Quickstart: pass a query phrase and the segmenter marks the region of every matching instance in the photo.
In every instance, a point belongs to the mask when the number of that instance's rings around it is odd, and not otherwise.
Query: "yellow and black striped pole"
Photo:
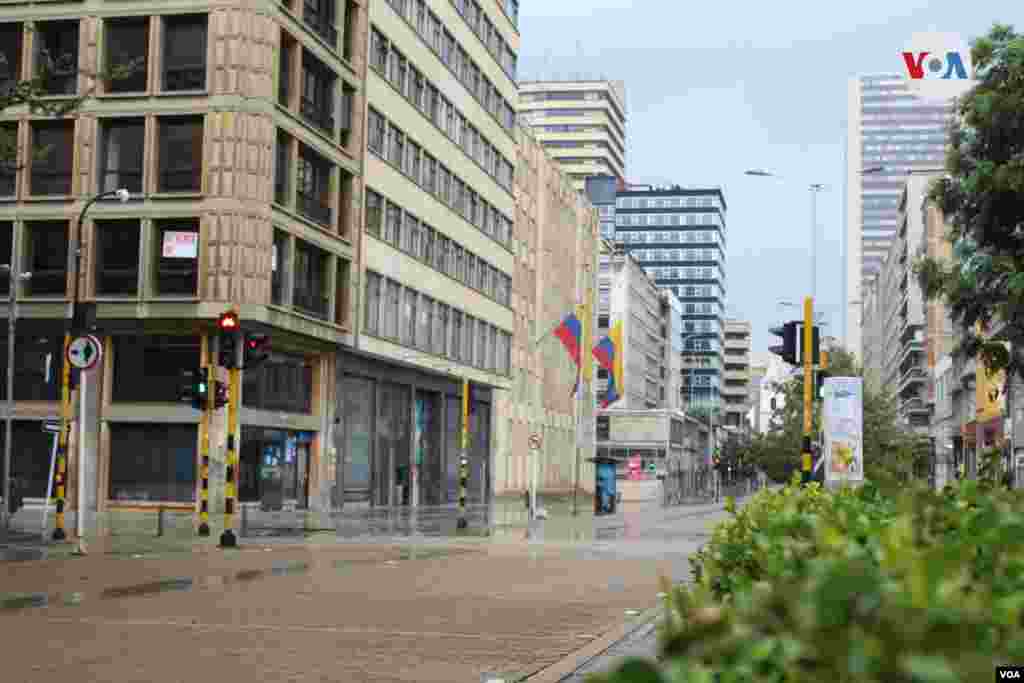
[[[811,438],[812,434],[813,368],[813,333],[814,329],[813,306],[813,298],[807,297],[804,302],[803,355],[804,382],[803,387],[803,429],[802,452],[802,482],[805,486],[811,481],[812,469]]]
[[[200,473],[201,482],[200,487],[200,502],[198,535],[204,537],[210,536],[211,530],[209,524],[209,471],[210,459],[209,455],[210,443],[210,430],[212,418],[215,407],[216,367],[214,363],[208,362],[205,368],[207,387],[207,402],[200,416],[199,428],[201,432],[200,437],[201,458]],[[207,355],[212,357],[212,353]]]
[[[464,378],[462,390],[462,427],[460,443],[459,478],[459,517],[457,528],[464,529],[468,527],[468,521],[466,517],[466,501],[469,473],[468,462],[469,440],[469,421],[470,413],[469,380]]]
[[[71,372],[70,363],[67,356],[71,338],[67,333],[64,340],[63,352],[61,400],[62,405],[61,424],[58,445],[55,478],[55,496],[56,500],[55,527],[52,537],[55,541],[66,540],[65,521],[64,515],[66,499],[67,452],[71,425],[71,390],[70,386]]]
[[[240,371],[237,367],[233,367],[229,369],[228,400],[228,419],[226,445],[225,498],[224,521],[225,527],[220,540],[220,546],[224,548],[236,547],[238,542],[234,530],[234,516],[237,497],[238,473],[238,455],[236,435],[238,422]]]

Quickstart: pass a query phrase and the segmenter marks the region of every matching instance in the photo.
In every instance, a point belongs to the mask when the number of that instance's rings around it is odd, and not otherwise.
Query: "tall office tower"
[[[54,95],[88,94],[80,110],[66,117],[39,116],[17,106],[1,112],[3,130],[18,136],[21,157],[0,176],[0,260],[33,275],[16,286],[18,322],[13,443],[15,476],[28,483],[27,497],[45,497],[50,446],[40,435],[40,418],[59,414],[62,344],[70,299],[87,308],[85,327],[100,340],[105,357],[88,378],[86,422],[74,427],[70,466],[84,452],[86,505],[100,515],[144,501],[198,510],[203,488],[199,412],[179,399],[186,372],[210,362],[218,314],[237,306],[244,333],[270,334],[273,350],[267,362],[241,370],[242,408],[239,413],[237,491],[241,505],[286,505],[324,511],[343,499],[334,445],[338,360],[353,343],[357,249],[362,222],[363,108],[367,13],[365,0],[264,3],[172,3],[147,0],[124,5],[56,1],[5,12],[0,31],[4,87],[36,76],[56,61],[43,86]],[[223,510],[224,466],[210,466],[210,521]],[[210,418],[215,462],[222,462],[227,427],[223,409]],[[102,75],[128,64],[137,66],[120,79]],[[69,242],[82,246],[80,277]],[[119,188],[131,193],[124,204],[113,197]]]
[[[621,181],[626,175],[626,106],[624,82],[620,81],[529,81],[519,83],[519,113],[522,124],[533,129],[534,133],[555,160],[561,163],[577,189],[583,191],[586,177],[598,175],[612,175]]]
[[[346,495],[379,504],[437,504],[457,501],[458,433],[463,378],[472,381],[469,501],[482,503],[490,497],[493,467],[494,388],[508,389],[515,315],[512,308],[512,277],[515,267],[513,172],[517,154],[514,69],[519,37],[513,16],[492,0],[389,0],[370,3],[366,176],[367,181],[362,320],[358,344],[365,357],[349,365],[340,393],[347,397],[349,413],[360,417],[358,425],[346,431],[353,444],[375,432],[393,434],[371,451],[352,452],[361,462],[346,482]]]
[[[683,303],[684,371],[693,378],[686,395],[696,406],[715,407],[719,405],[723,359],[725,300],[726,203],[721,188],[656,187],[635,185],[618,193],[615,212],[616,238],[659,287],[670,289]]]
[[[898,227],[899,202],[908,170],[932,169],[943,166],[948,124],[952,105],[922,100],[910,93],[902,75],[870,75],[853,78],[849,81],[846,163],[846,192],[843,335],[846,348],[863,358],[861,329],[866,285],[878,274]]]

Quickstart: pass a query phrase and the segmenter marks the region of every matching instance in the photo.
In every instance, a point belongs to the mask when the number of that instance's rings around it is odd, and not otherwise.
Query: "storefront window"
[[[415,412],[414,452],[415,463],[419,468],[419,505],[441,505],[442,475],[442,466],[439,429],[440,423],[440,404],[438,395],[425,392],[418,392],[416,397]]]
[[[243,405],[248,408],[289,412],[303,414],[312,414],[312,404],[313,363],[301,356],[274,352],[266,362],[244,373],[242,397]]]
[[[376,422],[376,443],[373,472],[376,504],[385,504],[388,500],[388,487],[392,485],[399,488],[394,504],[402,505],[410,502],[409,476],[410,452],[410,427],[411,411],[409,391],[407,387],[383,382],[380,386]]]
[[[44,498],[46,494],[53,435],[42,430],[40,422],[15,420],[12,425],[12,454],[11,471],[12,483],[17,486],[20,494],[27,498]],[[6,431],[0,427],[0,452],[4,452]]]
[[[308,507],[309,483],[310,446],[315,436],[313,432],[267,429],[247,426],[242,428],[239,480],[239,494],[241,502],[259,502],[264,509],[278,510],[287,505],[303,509]]]
[[[373,380],[354,377],[344,377],[340,385],[340,393],[338,400],[341,423],[337,426],[342,439],[338,454],[342,461],[343,501],[364,501],[369,499],[371,484],[371,469],[372,431],[375,385]],[[340,505],[342,498],[335,491],[335,506]]]
[[[109,498],[115,501],[195,502],[197,438],[197,425],[165,424],[136,424],[114,423],[110,425],[110,457]]]
[[[114,338],[114,378],[112,401],[117,402],[178,403],[182,383],[183,371],[197,367],[200,363],[200,338],[196,336],[118,336]]]

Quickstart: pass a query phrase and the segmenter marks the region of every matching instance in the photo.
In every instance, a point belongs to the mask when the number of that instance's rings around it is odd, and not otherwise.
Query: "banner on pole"
[[[826,480],[830,482],[863,482],[863,379],[856,377],[836,377],[824,379],[823,424],[824,431]]]

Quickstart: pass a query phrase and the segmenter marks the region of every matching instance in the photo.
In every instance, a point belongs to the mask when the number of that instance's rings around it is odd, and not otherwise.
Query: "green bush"
[[[940,493],[912,486],[893,497],[870,483],[856,490],[825,491],[816,485],[761,491],[740,511],[731,506],[732,517],[717,527],[710,541],[692,560],[697,583],[668,590],[668,617],[661,633],[661,664],[630,662],[630,670],[593,679],[608,683],[711,682],[716,671],[722,683],[753,681],[797,683],[824,681],[871,683],[992,681],[997,664],[1024,664],[1024,503],[1015,493],[969,481]]]

